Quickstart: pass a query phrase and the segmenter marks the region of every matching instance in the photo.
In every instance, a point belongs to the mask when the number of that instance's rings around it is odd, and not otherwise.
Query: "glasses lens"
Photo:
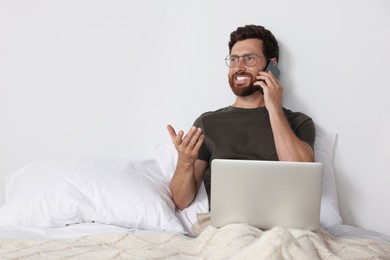
[[[228,55],[225,59],[225,61],[228,67],[232,68],[237,66],[237,64],[239,59],[240,58],[236,56],[232,56]]]
[[[257,62],[257,56],[255,55],[247,55],[249,56],[244,56],[244,59],[247,66],[255,66]]]
[[[225,58],[225,62],[228,67],[230,67],[230,56],[228,56]]]

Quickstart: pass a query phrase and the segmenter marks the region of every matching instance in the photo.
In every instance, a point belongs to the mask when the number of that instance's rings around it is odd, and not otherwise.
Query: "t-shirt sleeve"
[[[207,161],[208,163],[211,157],[211,155],[209,152],[207,148],[206,141],[206,135],[204,131],[204,129],[202,121],[202,117],[200,115],[195,121],[193,125],[202,129],[204,135],[205,135],[205,139],[199,151],[198,158],[200,160]]]
[[[307,118],[307,119],[300,124],[297,128],[296,130],[296,134],[298,137],[300,139],[310,145],[313,150],[314,150],[314,145],[316,134],[315,125],[312,119],[308,117]]]
[[[313,121],[310,117],[303,113],[299,112],[291,112],[290,110],[284,109],[286,115],[292,129],[298,138],[303,141],[310,145],[310,146],[314,151],[314,144],[316,136],[315,125]]]

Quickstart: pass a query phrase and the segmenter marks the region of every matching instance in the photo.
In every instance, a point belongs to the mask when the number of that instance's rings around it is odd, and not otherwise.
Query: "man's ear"
[[[270,60],[275,64],[277,64],[278,63],[276,58],[271,58]]]

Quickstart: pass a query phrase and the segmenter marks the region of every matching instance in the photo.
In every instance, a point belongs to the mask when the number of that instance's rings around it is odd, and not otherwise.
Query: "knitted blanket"
[[[371,240],[336,238],[323,230],[315,232],[277,227],[270,230],[264,231],[242,224],[232,224],[219,229],[209,226],[196,238],[192,238],[174,233],[141,231],[122,234],[103,234],[56,240],[14,240],[6,239],[0,240],[0,259],[131,259],[268,259],[311,259],[390,259],[390,243]]]

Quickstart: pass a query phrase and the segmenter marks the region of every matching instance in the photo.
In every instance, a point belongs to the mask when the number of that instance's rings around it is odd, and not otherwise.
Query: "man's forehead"
[[[232,48],[231,54],[238,55],[250,54],[251,53],[260,55],[259,54],[263,55],[263,50],[262,52],[263,47],[263,41],[259,39],[245,39],[247,40],[237,41],[235,44]]]

